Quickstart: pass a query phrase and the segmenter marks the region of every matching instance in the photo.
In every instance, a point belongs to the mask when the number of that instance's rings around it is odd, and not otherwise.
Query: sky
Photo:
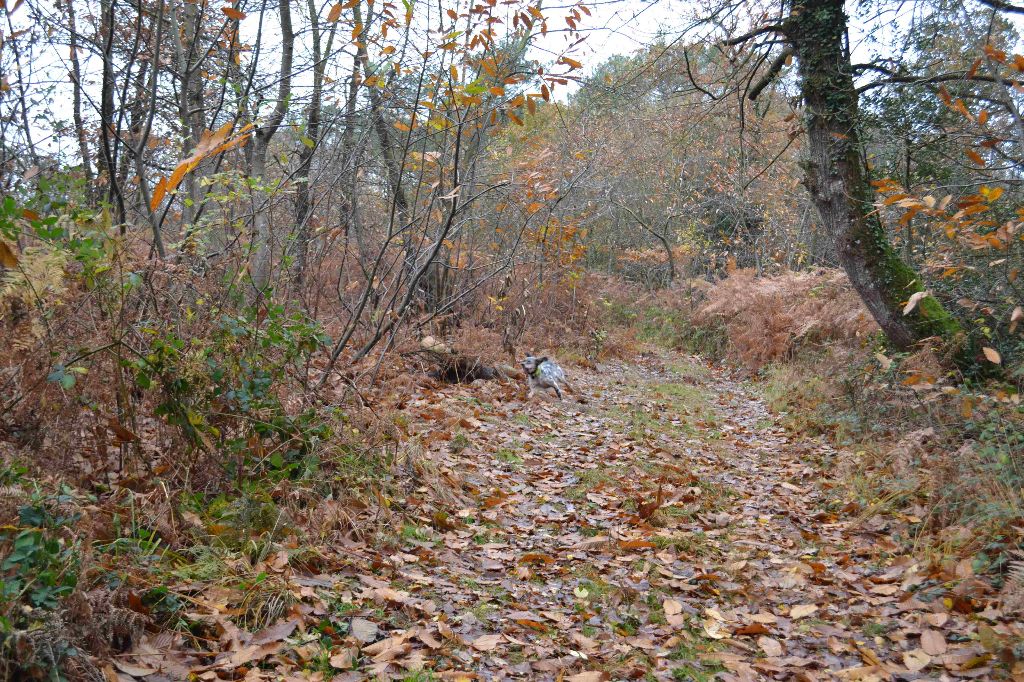
[[[570,54],[585,66],[575,75],[584,75],[614,55],[632,53],[664,35],[675,37],[685,32],[690,40],[700,40],[710,30],[706,27],[694,28],[692,22],[697,13],[708,11],[710,0],[595,0],[587,5],[591,12],[580,28],[587,39]],[[850,2],[851,19],[850,32],[855,61],[867,61],[875,40],[865,29],[868,23],[906,27],[910,25],[917,2],[870,3],[884,9],[884,14],[866,19],[853,10],[857,3]],[[70,121],[70,87],[67,80],[67,46],[39,53],[34,64],[37,74],[43,74],[49,66],[57,85],[47,104],[58,117]],[[529,57],[542,62],[550,61],[563,52],[571,36],[563,28],[562,17],[572,0],[564,0],[562,5],[544,4],[551,30],[546,37],[539,37],[530,49]],[[273,34],[278,30],[275,11],[269,10],[264,36],[268,45],[263,56],[270,65],[275,62]],[[87,9],[97,5],[96,0],[78,0],[80,29],[85,30]],[[86,57],[84,65],[93,82],[97,82],[99,59]],[[56,13],[55,5],[44,0],[27,0],[25,6],[34,4],[46,13]],[[23,9],[14,14],[12,24],[6,32],[20,28],[19,24],[28,19],[28,12]],[[309,87],[309,71],[297,75],[294,83],[297,92]],[[427,0],[417,0],[416,12],[437,12],[436,6]],[[256,17],[251,14],[243,23],[243,38],[247,32],[255,35]],[[982,6],[975,0],[967,0],[957,11],[982,11]],[[555,92],[556,98],[565,100],[578,85],[572,83]],[[334,0],[319,0],[327,6]],[[210,0],[212,6],[224,0]],[[296,20],[302,14],[296,6]],[[41,135],[37,141],[48,139]],[[1015,23],[1024,24],[1019,18]],[[300,51],[307,49],[298,45]]]

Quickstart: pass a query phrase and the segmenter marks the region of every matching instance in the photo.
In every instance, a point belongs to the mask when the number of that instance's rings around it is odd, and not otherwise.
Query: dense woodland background
[[[698,3],[646,48],[597,62],[588,57],[586,36],[603,28],[591,7],[502,0],[443,4],[374,1],[10,0],[0,3],[0,312],[0,487],[0,637],[7,680],[75,659],[30,637],[53,610],[111,578],[101,567],[126,558],[154,577],[161,544],[182,559],[206,540],[186,539],[185,528],[207,526],[255,564],[282,542],[260,519],[286,507],[297,521],[328,497],[351,511],[335,532],[373,539],[383,532],[379,506],[401,514],[402,485],[422,477],[404,409],[412,390],[436,382],[522,380],[514,366],[528,351],[546,351],[582,373],[657,345],[728,363],[754,378],[791,429],[822,435],[853,454],[850,471],[865,499],[928,511],[917,542],[966,528],[948,552],[978,558],[977,571],[1002,584],[1022,557],[1024,330],[1024,132],[1020,5],[999,1]]]

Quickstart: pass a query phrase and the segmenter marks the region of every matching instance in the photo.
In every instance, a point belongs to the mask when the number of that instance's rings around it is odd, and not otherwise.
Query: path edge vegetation
[[[1017,279],[1022,219],[1011,179],[991,172],[954,200],[927,195],[933,179],[899,186],[870,167],[861,97],[866,88],[989,84],[1013,90],[1024,63],[987,42],[975,65],[953,74],[890,73],[850,63],[844,3],[795,0],[779,5],[779,19],[706,42],[650,51],[671,62],[661,92],[685,92],[701,127],[734,121],[713,106],[747,81],[747,99],[794,110],[806,124],[790,132],[781,114],[749,121],[773,145],[759,173],[698,152],[700,177],[730,188],[717,194],[696,184],[696,199],[674,192],[687,170],[648,162],[638,135],[620,158],[601,158],[629,108],[592,121],[586,100],[646,79],[615,66],[563,103],[551,94],[584,69],[570,49],[542,65],[527,58],[527,43],[556,22],[574,36],[590,9],[577,3],[555,18],[528,1],[515,6],[509,41],[489,33],[495,19],[483,4],[444,19],[479,31],[435,31],[433,50],[409,50],[415,4],[372,12],[372,3],[264,3],[257,19],[278,24],[284,35],[281,54],[240,44],[243,9],[161,0],[158,11],[103,1],[96,26],[76,28],[74,3],[58,3],[56,16],[35,14],[0,45],[4,76],[4,196],[0,206],[0,311],[3,315],[0,610],[1,674],[21,675],[14,653],[31,633],[71,632],[61,648],[25,666],[75,665],[76,643],[89,638],[61,619],[86,587],[109,589],[123,626],[118,643],[136,638],[142,611],[164,626],[183,606],[159,584],[163,571],[240,582],[256,597],[241,613],[247,627],[270,621],[290,599],[280,582],[256,569],[280,551],[313,570],[331,570],[315,543],[328,533],[313,522],[327,518],[359,541],[387,544],[403,521],[402,500],[423,483],[440,495],[454,492],[419,459],[407,405],[417,389],[455,368],[511,376],[525,351],[546,348],[572,366],[595,368],[610,357],[631,361],[651,342],[728,361],[750,373],[790,429],[830,439],[847,453],[847,493],[869,512],[880,505],[927,511],[914,539],[939,555],[975,557],[979,573],[1001,581],[1020,552],[1022,317]],[[37,140],[34,50],[68,47],[72,54],[73,130],[50,120],[56,135],[72,134],[82,158],[51,154]],[[821,224],[778,212],[789,257],[763,247],[769,206],[734,188],[802,161],[805,188]],[[1004,263],[1006,287],[995,276],[963,305],[957,280],[915,269],[889,236],[915,219],[930,240],[947,228],[954,275]],[[795,326],[787,305],[825,298],[851,285],[889,342],[858,318],[844,332],[823,313]],[[985,147],[995,137],[986,111],[970,111],[957,95],[939,88],[932,98]],[[668,171],[670,192],[637,184],[634,162]],[[327,40],[309,56],[297,49],[293,21]],[[670,154],[701,142],[673,132],[655,141]],[[290,79],[297,69],[312,69],[314,88],[307,103]],[[783,70],[796,60],[800,104],[792,107]],[[800,296],[765,295],[774,273]],[[103,75],[96,84],[81,76],[78,52]],[[860,304],[844,298],[830,312],[859,318]],[[725,314],[705,304],[730,299],[753,302]],[[6,3],[5,18],[35,11],[39,3]],[[1012,98],[1002,115],[1004,130],[1021,121]],[[928,544],[957,526],[974,535]],[[656,249],[636,248],[638,224]],[[906,476],[903,460],[935,477]],[[738,327],[764,331],[760,348]],[[723,56],[725,46],[746,52],[738,62]],[[843,266],[849,282],[836,286],[835,263]],[[333,97],[339,107],[322,116],[322,99]],[[325,75],[345,55],[352,67]],[[880,78],[860,86],[858,68]],[[738,63],[754,65],[741,73],[721,71]],[[768,194],[779,206],[795,195]]]

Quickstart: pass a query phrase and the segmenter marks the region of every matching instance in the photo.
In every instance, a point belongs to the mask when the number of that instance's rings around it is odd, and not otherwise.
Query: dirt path
[[[789,437],[748,385],[691,358],[664,354],[573,373],[586,403],[525,398],[523,387],[493,382],[445,388],[411,396],[404,412],[411,441],[423,444],[405,463],[415,480],[400,503],[404,511],[377,540],[321,547],[338,568],[311,576],[283,553],[259,567],[288,588],[296,604],[280,623],[254,635],[238,631],[221,612],[201,616],[217,625],[223,654],[171,655],[160,647],[180,648],[168,639],[144,641],[142,663],[174,661],[173,670],[259,679],[456,679],[615,680],[902,679],[1005,676],[991,642],[1008,633],[986,587],[963,563],[927,568],[901,552],[911,516],[867,514],[834,487],[835,452],[817,442]]]
[[[915,599],[911,592],[936,580],[899,551],[891,536],[907,530],[903,521],[878,516],[863,522],[859,508],[833,492],[826,471],[836,454],[816,441],[792,441],[747,386],[690,358],[649,356],[636,365],[612,364],[579,378],[587,404],[541,400],[475,406],[453,438],[434,450],[434,462],[462,480],[468,501],[457,515],[460,524],[419,544],[435,556],[417,567],[447,623],[442,632],[461,647],[434,662],[477,673],[483,678],[656,679],[797,679],[923,677],[947,667],[967,676],[989,676],[983,649],[948,643],[969,629],[939,589]],[[468,389],[452,389],[440,400],[473,405],[476,399]]]

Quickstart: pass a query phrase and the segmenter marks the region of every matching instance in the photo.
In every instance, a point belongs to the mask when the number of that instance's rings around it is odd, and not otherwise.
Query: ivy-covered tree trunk
[[[902,260],[890,243],[873,204],[874,194],[862,154],[857,125],[858,103],[846,41],[847,20],[843,0],[792,0],[791,13],[784,29],[797,57],[805,107],[809,157],[805,171],[805,181],[826,231],[833,242],[838,259],[854,287],[894,348],[905,349],[921,339],[934,336],[950,339],[960,331],[958,323],[933,296],[923,298],[910,315],[902,315],[903,306],[913,293],[923,290],[920,276]]]

